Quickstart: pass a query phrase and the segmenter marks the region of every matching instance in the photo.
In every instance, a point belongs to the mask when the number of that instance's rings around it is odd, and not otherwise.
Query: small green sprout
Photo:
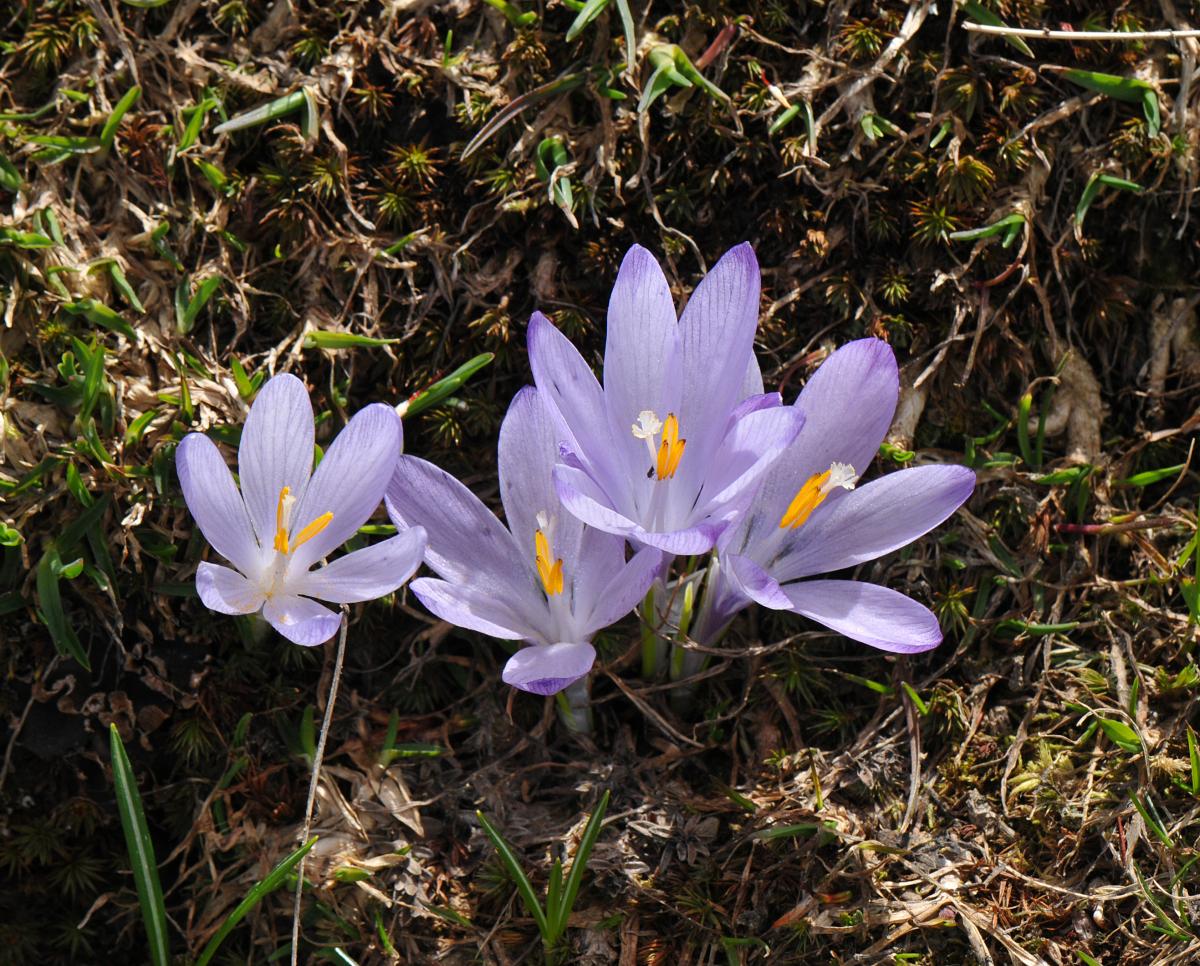
[[[679,46],[674,44],[661,44],[650,50],[649,60],[654,69],[644,88],[638,107],[638,112],[643,113],[660,97],[672,87],[687,89],[698,86],[716,100],[724,104],[730,103],[730,97],[702,75]]]
[[[512,878],[527,909],[536,922],[543,941],[547,962],[560,963],[564,951],[560,945],[579,891],[590,854],[600,833],[604,815],[609,804],[610,794],[606,789],[586,826],[570,869],[565,878],[561,859],[556,859],[551,869],[544,906],[539,900],[516,855],[500,833],[480,810],[475,813],[485,833],[496,849],[502,863]]]

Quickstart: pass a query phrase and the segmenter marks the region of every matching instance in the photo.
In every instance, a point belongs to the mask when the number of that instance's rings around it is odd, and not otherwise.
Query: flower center
[[[545,512],[538,514],[539,529],[535,530],[535,553],[536,567],[543,588],[548,597],[561,594],[563,589],[563,562],[561,558],[554,558],[550,540],[544,531],[550,528]]]
[[[780,520],[779,526],[783,529],[797,529],[805,523],[812,513],[827,497],[834,489],[841,488],[847,490],[854,489],[857,478],[853,467],[846,463],[833,462],[828,470],[811,476],[798,491]]]
[[[641,412],[632,427],[634,437],[645,440],[652,464],[646,475],[661,480],[673,478],[677,470],[686,445],[686,439],[680,439],[678,420],[674,413],[669,413],[663,421],[652,411],[646,410]],[[655,440],[661,430],[661,441],[655,446]]]
[[[317,517],[301,529],[293,538],[289,538],[289,527],[290,517],[296,501],[290,494],[290,487],[284,486],[280,491],[276,516],[276,531],[274,539],[274,548],[278,554],[289,555],[302,545],[323,531],[333,519],[333,512],[327,512]]]

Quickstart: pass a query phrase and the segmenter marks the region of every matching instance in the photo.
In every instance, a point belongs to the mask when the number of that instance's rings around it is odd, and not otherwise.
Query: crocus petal
[[[785,585],[783,589],[792,603],[793,610],[847,637],[882,650],[898,653],[918,653],[936,647],[943,638],[936,617],[926,607],[893,590],[866,582],[835,580],[812,580]]]
[[[752,353],[743,382],[739,398],[744,399],[764,393],[764,384],[760,366],[756,357]]]
[[[831,354],[807,382],[796,404],[806,415],[805,431],[799,442],[815,472],[821,472],[835,461],[849,463],[861,474],[871,462],[891,423],[898,397],[899,380],[897,363],[892,348],[883,340],[868,338],[848,343]]]
[[[538,633],[517,613],[500,600],[474,587],[433,578],[420,578],[410,585],[413,592],[432,613],[454,625],[502,639],[526,639]]]
[[[333,513],[332,519],[324,529],[294,551],[292,567],[301,572],[340,546],[364,524],[380,505],[400,451],[402,439],[399,418],[393,408],[384,404],[372,404],[358,411],[334,440],[314,474],[291,519],[293,539],[298,531],[327,512]]]
[[[498,470],[501,496],[509,529],[518,547],[525,550],[526,566],[533,570],[535,558],[535,533],[543,528],[555,556],[563,559],[570,572],[577,557],[583,527],[579,520],[568,513],[562,512],[551,476],[559,453],[559,434],[558,423],[540,391],[526,386],[515,395],[501,425],[498,443]],[[545,523],[539,522],[539,514],[545,515]]]
[[[201,531],[211,546],[245,574],[257,575],[262,558],[245,505],[231,474],[214,443],[203,434],[191,433],[182,440],[176,450],[176,469],[187,506]]]
[[[321,644],[330,639],[338,630],[342,616],[331,611],[315,601],[305,597],[277,594],[267,600],[263,609],[263,616],[281,635],[296,644],[304,646],[313,646]]]
[[[413,456],[401,456],[397,462],[385,499],[389,515],[399,528],[423,526],[427,536],[425,560],[438,575],[453,583],[473,586],[488,595],[501,599],[513,598],[525,586],[531,595],[535,586],[527,579],[528,563],[517,547],[510,533],[487,507],[459,481],[437,466]]]
[[[337,603],[351,603],[372,600],[393,592],[407,581],[420,565],[425,551],[426,539],[423,528],[415,527],[366,548],[349,553],[318,569],[289,578],[287,587],[290,592]]]
[[[291,497],[300,501],[312,471],[314,444],[313,412],[308,392],[301,380],[291,374],[280,374],[270,379],[258,392],[243,427],[238,456],[239,475],[246,504],[260,544],[266,547],[272,546],[276,528],[276,513],[282,488],[289,487]]]
[[[748,366],[753,357],[753,343],[758,317],[760,282],[759,267],[751,246],[745,242],[728,251],[700,282],[684,309],[678,325],[681,343],[682,387],[682,412],[687,416],[680,433],[687,437],[688,451],[681,465],[682,476],[690,466],[698,481],[702,479],[727,427],[727,415],[741,399]]]
[[[778,610],[788,610],[792,608],[791,600],[784,592],[777,581],[750,558],[735,554],[729,554],[721,558],[723,572],[736,592],[763,606]]]
[[[643,443],[632,436],[631,428],[643,410],[652,410],[661,418],[678,409],[680,387],[679,332],[674,305],[667,281],[657,261],[645,248],[634,244],[624,258],[611,294],[608,312],[604,370],[604,388],[612,435],[624,453],[631,455]]]
[[[611,485],[616,476],[612,468],[621,465],[612,459],[611,447],[604,444],[609,438],[609,427],[603,392],[594,374],[572,342],[540,313],[535,311],[529,324],[527,338],[529,359],[536,386],[546,403],[556,414],[561,424],[562,440],[568,447],[605,486]]]
[[[933,529],[950,516],[971,495],[975,482],[975,474],[965,467],[950,465],[930,465],[891,473],[845,494],[825,512],[820,506],[805,524],[797,530],[791,547],[771,570],[780,581],[790,581],[801,577],[838,570],[871,560],[904,546]]]
[[[805,415],[805,426],[796,439],[764,475],[751,512],[747,513],[739,527],[726,533],[732,547],[748,547],[772,534],[796,493],[809,477],[826,471],[834,461],[851,465],[860,476],[868,468],[890,425],[898,397],[898,370],[892,348],[881,340],[869,338],[851,342],[832,353],[808,381],[794,407]],[[830,504],[844,496],[844,490],[830,494]]]
[[[705,553],[713,548],[720,536],[724,525],[718,522],[706,521],[701,523],[671,531],[648,531],[639,526],[629,534],[629,539],[636,544],[656,548],[670,554],[679,555],[691,555]]]
[[[556,693],[587,674],[595,662],[595,650],[590,643],[556,643],[548,646],[538,645],[522,648],[507,661],[501,677],[508,684],[521,690],[544,696]]]
[[[223,614],[238,615],[257,612],[263,605],[265,597],[256,584],[230,568],[202,561],[198,567],[196,577],[197,592],[201,600],[209,609]]]
[[[803,432],[806,422],[806,416],[794,407],[758,408],[737,420],[721,445],[721,465],[713,470],[711,482],[707,485],[701,499],[707,506],[721,506],[735,500],[762,477]]]
[[[589,617],[584,625],[589,635],[610,625],[626,616],[644,597],[661,569],[662,553],[654,548],[644,548],[635,554],[597,595]]]
[[[553,479],[557,494],[565,509],[584,523],[606,532],[627,536],[640,528],[635,522],[612,508],[609,504],[606,496],[592,479],[582,470],[574,466],[560,464],[553,469]]]

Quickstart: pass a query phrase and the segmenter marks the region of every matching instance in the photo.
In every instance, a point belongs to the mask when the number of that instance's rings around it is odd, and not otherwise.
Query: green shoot
[[[236,926],[263,898],[283,885],[293,870],[318,841],[318,837],[314,836],[310,840],[283,859],[255,886],[250,891],[228,916],[207,944],[196,962],[196,966],[207,966],[223,942]]]
[[[114,142],[117,130],[123,117],[140,97],[141,93],[141,88],[135,85],[126,92],[115,106],[112,113],[106,121],[102,129],[99,139],[100,148],[99,153],[100,159],[106,158]]]
[[[453,372],[414,395],[396,408],[400,416],[414,416],[436,405],[459,390],[474,374],[488,365],[495,359],[495,353],[486,352],[473,357]]]
[[[501,12],[513,27],[525,27],[531,25],[537,21],[538,17],[537,13],[532,11],[522,12],[519,7],[507,0],[484,0],[488,5]]]
[[[165,906],[153,847],[135,778],[116,725],[110,726],[110,744],[114,783],[120,816],[128,853],[130,858],[148,940],[150,958],[155,966],[169,966],[170,957]]]
[[[550,873],[545,905],[540,902],[516,855],[499,832],[479,810],[476,815],[514,882],[527,909],[538,925],[547,959],[557,963],[561,955],[560,944],[580,888],[589,857],[601,830],[604,815],[609,803],[610,793],[606,790],[586,826],[570,870],[564,881],[561,860],[555,860]]]

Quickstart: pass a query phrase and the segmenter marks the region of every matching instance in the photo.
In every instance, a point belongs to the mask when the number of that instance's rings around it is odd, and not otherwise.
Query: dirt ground
[[[973,499],[934,534],[857,572],[932,606],[947,636],[939,650],[907,659],[876,653],[788,614],[746,612],[684,710],[641,672],[635,616],[599,640],[593,735],[571,736],[547,702],[501,685],[502,644],[439,622],[406,593],[352,608],[347,664],[323,773],[303,914],[302,962],[542,963],[539,933],[475,815],[480,809],[504,832],[540,895],[606,789],[612,797],[558,961],[585,964],[1185,964],[1200,958],[1200,751],[1195,741],[1198,481],[1192,447],[1200,420],[1197,265],[1200,98],[1195,37],[1022,39],[966,30],[966,20],[1079,32],[1181,30],[1200,25],[1200,4],[1186,0],[803,1],[611,3],[567,41],[578,3],[489,0],[9,0],[0,22],[0,964],[151,962],[118,814],[107,730],[115,722],[132,762],[159,865],[175,962],[192,962],[248,890],[296,846],[334,648],[304,649],[201,606],[192,585],[197,562],[212,555],[183,506],[172,453],[191,429],[230,444],[265,373],[293,371],[311,387],[323,443],[365,402],[400,403],[482,352],[495,357],[448,397],[405,420],[406,450],[439,463],[496,506],[495,437],[509,398],[529,380],[524,327],[540,307],[599,364],[606,300],[622,253],[636,241],[658,253],[680,301],[731,244],[751,240],[764,271],[758,352],[768,384],[790,400],[832,348],[868,334],[889,340],[903,365],[901,409],[871,475],[903,463],[964,462],[979,472]],[[229,935],[214,963],[287,961],[293,908],[287,887],[269,896]],[[268,114],[217,134],[221,122],[269,104]]]

